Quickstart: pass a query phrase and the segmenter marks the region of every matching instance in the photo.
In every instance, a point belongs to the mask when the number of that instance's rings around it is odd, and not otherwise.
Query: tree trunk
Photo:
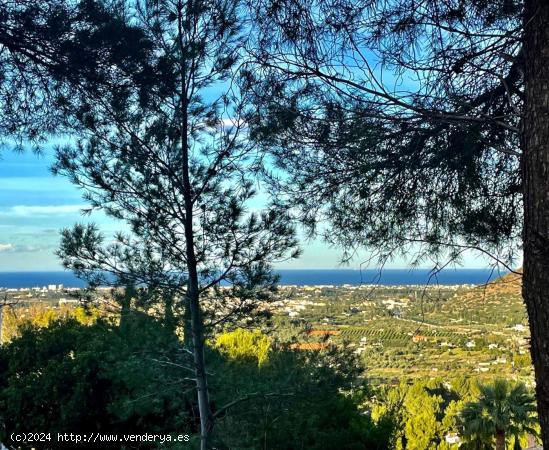
[[[192,190],[190,182],[188,145],[187,138],[186,111],[184,113],[183,138],[183,172],[185,215],[185,239],[188,277],[186,299],[187,306],[189,311],[193,354],[201,431],[201,450],[210,450],[212,446],[211,438],[214,422],[214,417],[210,406],[204,349],[204,326],[199,295],[199,283],[197,270],[198,266],[195,252],[193,218]]]
[[[496,434],[496,450],[504,450],[506,449],[505,432],[506,431],[497,431]]]
[[[201,433],[201,450],[212,450],[212,434],[214,423],[214,416],[210,405],[205,356],[205,342],[203,318],[200,303],[200,298],[198,274],[198,264],[196,256],[194,238],[193,209],[193,191],[190,179],[189,154],[189,130],[188,126],[189,104],[189,86],[187,82],[187,64],[190,57],[186,47],[189,43],[186,36],[192,28],[193,10],[192,2],[187,2],[184,7],[183,1],[179,0],[177,4],[178,35],[181,78],[180,84],[181,92],[181,118],[180,135],[182,158],[182,176],[183,184],[185,249],[188,274],[187,289],[185,301],[186,305],[185,325],[190,325],[198,404],[199,409]]]
[[[535,373],[539,418],[544,448],[549,449],[549,0],[525,0],[524,37],[525,107],[522,130],[524,209],[524,235],[523,296],[528,312],[531,335],[531,352]]]
[[[191,331],[192,327],[191,311],[190,304],[188,296],[183,299],[184,308],[183,315],[183,332],[184,330],[183,339],[183,344],[185,348],[191,349],[193,346],[192,335]]]
[[[201,432],[201,450],[210,450],[212,447],[212,434],[214,422],[214,417],[210,406],[204,349],[204,339],[203,326],[198,295],[190,295],[189,300],[192,319],[192,330],[193,350],[198,404],[199,408]]]
[[[189,175],[188,156],[188,147],[183,149],[183,157],[185,193],[184,197],[185,207],[185,227],[186,249],[188,276],[186,301],[189,312],[192,346],[200,420],[201,432],[201,450],[210,450],[212,446],[211,438],[214,422],[214,417],[210,406],[204,347],[205,338],[203,318],[200,305],[199,286],[197,267],[197,262],[194,245],[193,212]],[[184,126],[185,132],[188,127]]]
[[[186,307],[188,311],[186,318],[190,323],[198,405],[199,409],[201,433],[201,450],[210,450],[212,446],[212,434],[214,423],[214,416],[210,406],[204,347],[205,338],[204,333],[204,327],[199,295],[198,265],[195,252],[193,218],[193,192],[190,180],[189,150],[188,109],[189,104],[188,93],[188,87],[186,83],[187,73],[187,54],[184,41],[183,8],[183,3],[178,1],[178,24],[179,40],[181,55],[181,107],[182,111],[181,134],[182,168],[184,207],[185,212],[184,225],[188,277],[186,297]],[[187,25],[192,22],[186,17]],[[187,15],[192,14],[186,10]]]

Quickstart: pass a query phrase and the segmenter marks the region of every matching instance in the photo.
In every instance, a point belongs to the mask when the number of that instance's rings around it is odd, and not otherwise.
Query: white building
[[[456,433],[448,433],[445,437],[446,442],[451,445],[454,444],[458,444],[458,446],[461,442],[461,441],[458,434]]]

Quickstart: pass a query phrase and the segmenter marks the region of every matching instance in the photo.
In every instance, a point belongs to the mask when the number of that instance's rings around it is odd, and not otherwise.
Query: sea
[[[475,285],[484,284],[496,278],[505,274],[505,272],[492,271],[491,269],[459,269],[445,269],[435,274],[430,269],[369,269],[365,270],[345,269],[289,269],[277,271],[280,276],[280,285],[296,285],[300,286],[313,285],[383,285],[387,286],[418,285]],[[50,271],[48,272],[0,272],[0,288],[24,288],[41,287],[55,284],[70,288],[81,288],[86,286],[85,282],[76,277],[73,273],[65,271]]]

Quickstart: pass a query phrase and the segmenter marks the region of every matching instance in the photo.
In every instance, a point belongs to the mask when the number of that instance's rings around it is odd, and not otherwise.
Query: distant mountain
[[[522,270],[518,269],[516,273],[509,273],[487,284],[477,286],[464,292],[460,292],[446,302],[437,313],[447,314],[449,318],[460,317],[463,321],[480,324],[500,324],[511,327],[513,324],[526,323],[527,316],[521,294],[522,282]]]
[[[516,273],[510,273],[498,278],[495,280],[484,285],[477,286],[465,294],[464,299],[470,299],[476,302],[481,298],[483,301],[492,300],[496,301],[503,296],[519,297],[522,303],[521,293],[522,283],[522,269],[518,269]]]

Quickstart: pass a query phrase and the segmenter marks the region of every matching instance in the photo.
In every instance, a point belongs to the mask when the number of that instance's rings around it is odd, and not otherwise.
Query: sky
[[[82,199],[82,193],[64,177],[52,175],[49,168],[53,162],[53,152],[46,150],[43,155],[37,155],[31,152],[15,153],[4,149],[0,155],[0,271],[46,271],[63,270],[55,251],[59,247],[60,231],[77,223],[93,222],[99,225],[102,231],[108,235],[125,228],[123,223],[112,220],[101,213],[95,212],[90,216],[83,216],[80,211],[87,206]],[[299,260],[279,264],[280,268],[338,268],[341,251],[331,248],[319,241],[309,243],[304,243],[305,252]]]
[[[49,169],[53,161],[53,151],[47,151],[42,155],[37,155],[31,152],[15,153],[4,149],[0,154],[0,271],[48,271],[63,270],[55,251],[59,247],[60,230],[71,226],[76,223],[95,222],[106,235],[112,235],[116,231],[124,229],[124,224],[111,219],[99,212],[95,212],[90,216],[83,216],[80,211],[87,205],[82,199],[81,192],[64,177],[53,176]],[[320,240],[310,242],[304,241],[302,247],[304,251],[299,259],[276,264],[277,268],[292,269],[330,269],[341,268],[340,260],[342,253],[340,249],[331,248]],[[467,255],[464,261],[464,266],[470,268],[485,267],[487,262],[472,255]],[[392,268],[403,268],[407,265],[405,260],[395,260],[385,267]],[[356,259],[345,268],[359,268],[361,260],[366,259],[366,254]]]
[[[59,233],[62,228],[69,227],[74,223],[85,221],[80,212],[84,205],[80,192],[65,179],[60,177],[55,177],[48,171],[54,156],[50,153],[39,157],[31,152],[16,153],[3,149],[0,158],[0,271],[62,270],[60,262],[55,254],[59,244]],[[93,219],[107,229],[115,225],[99,215]]]

